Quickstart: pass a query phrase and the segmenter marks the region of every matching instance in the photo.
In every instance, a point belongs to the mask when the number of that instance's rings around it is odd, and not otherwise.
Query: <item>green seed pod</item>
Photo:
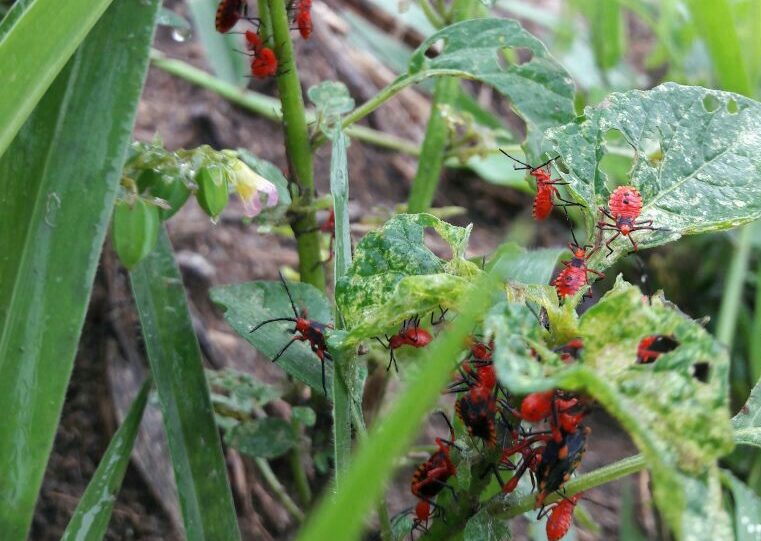
[[[178,177],[170,177],[166,175],[161,175],[160,179],[153,183],[150,189],[150,194],[166,201],[171,208],[169,209],[159,208],[159,215],[162,221],[167,220],[180,210],[189,197],[191,192],[187,185]]]
[[[156,183],[160,182],[162,175],[158,172],[152,169],[146,169],[141,172],[137,178],[136,182],[137,186],[137,191],[141,194],[153,187]]]
[[[132,206],[125,201],[118,201],[114,212],[112,233],[115,250],[119,258],[127,269],[131,269],[152,251],[157,242],[159,223],[159,215],[157,206],[147,204],[143,199],[137,199]]]
[[[199,169],[194,180],[198,186],[198,190],[196,196],[199,204],[203,209],[212,219],[216,219],[224,209],[228,202],[228,182],[227,175],[224,170],[218,167],[210,167],[204,166]]]

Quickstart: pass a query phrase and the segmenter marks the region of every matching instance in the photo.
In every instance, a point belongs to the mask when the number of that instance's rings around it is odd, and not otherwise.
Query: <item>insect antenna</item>
[[[296,319],[292,318],[274,318],[262,322],[249,331],[249,333],[253,333],[254,332],[263,326],[269,323],[283,321],[296,322]]]
[[[291,304],[293,312],[296,318],[299,318],[300,316],[299,312],[296,309],[295,304],[286,282],[282,274],[282,272],[279,272],[280,279],[285,289]]]
[[[530,165],[512,156],[502,149],[499,149],[499,151],[512,160],[519,164],[523,166],[522,168],[515,167],[513,168],[517,170],[524,169],[528,169],[533,170],[534,168]]]

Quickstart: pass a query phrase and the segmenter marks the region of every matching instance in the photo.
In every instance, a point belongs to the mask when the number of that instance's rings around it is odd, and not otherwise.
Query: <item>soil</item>
[[[116,267],[110,248],[106,247],[94,290],[61,421],[42,489],[30,538],[41,541],[59,539],[81,495],[139,383],[143,365],[139,332],[124,273]],[[251,371],[264,381],[278,382],[283,374],[275,365],[257,359],[257,353],[234,334],[208,299],[208,288],[213,285],[276,277],[278,267],[297,265],[294,241],[271,235],[263,235],[241,222],[242,207],[234,200],[219,223],[214,226],[193,202],[170,221],[169,231],[183,271],[199,336],[209,365]],[[280,128],[272,122],[250,115],[215,95],[151,67],[139,109],[134,138],[147,141],[158,133],[170,149],[208,144],[216,148],[243,148],[282,167],[286,166]],[[172,474],[160,436],[160,420],[157,414],[143,421],[143,438],[154,451],[138,451],[119,494],[106,538],[112,540],[171,540],[183,538],[177,504],[172,499]],[[459,224],[474,223],[470,256],[488,253],[508,235],[528,240],[529,245],[559,244],[566,230],[561,222],[552,222],[538,233],[530,220],[530,197],[488,184],[460,170],[445,172],[434,204],[467,206],[466,213],[450,220]],[[354,141],[349,149],[352,213],[358,220],[378,207],[389,209],[405,201],[416,161]],[[267,492],[252,462],[228,449],[226,454],[244,539],[291,539],[296,528],[279,503]],[[331,37],[317,31],[313,41],[297,41],[301,74],[307,86],[322,80],[347,80],[358,103],[380,85],[363,71],[352,74],[347,66],[333,60]],[[609,418],[598,414],[591,417],[593,431],[583,468],[588,470],[635,452],[630,440]],[[373,115],[366,124],[420,141],[426,116],[391,104]],[[581,539],[615,539],[620,482],[591,492],[591,497],[607,506],[587,506],[602,528],[598,537],[582,532]],[[195,40],[177,44],[166,29],[159,29],[156,47],[169,55],[208,70],[200,47]],[[392,514],[412,504],[407,483],[412,469],[402,469],[387,497]],[[329,153],[326,147],[317,152],[315,166],[318,191],[325,193],[328,188]],[[274,95],[276,91],[271,82],[252,82],[252,89]],[[403,103],[426,103],[425,95],[407,91]],[[514,539],[525,539],[525,526],[518,525]],[[287,465],[274,460],[275,472],[287,471]],[[432,441],[436,431],[428,427],[423,441]],[[169,2],[169,6],[183,14],[183,5]],[[399,33],[414,42],[414,32]]]

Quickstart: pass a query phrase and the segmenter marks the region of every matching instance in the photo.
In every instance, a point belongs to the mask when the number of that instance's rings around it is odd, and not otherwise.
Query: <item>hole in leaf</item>
[[[721,104],[719,100],[713,94],[707,94],[703,99],[703,106],[706,111],[710,113],[718,110]]]
[[[424,54],[428,58],[434,58],[440,55],[444,48],[445,44],[445,39],[439,39],[431,44],[426,50]]]
[[[448,243],[432,228],[425,228],[424,241],[425,245],[429,249],[438,257],[444,260],[451,260],[453,256],[452,250]]]
[[[515,58],[513,63],[517,65],[521,65],[527,63],[531,61],[533,57],[533,52],[531,49],[520,47],[513,49]]]
[[[708,383],[710,376],[710,364],[704,361],[695,363],[692,367],[693,371],[692,374],[694,378],[703,383]]]
[[[604,147],[606,151],[599,164],[599,168],[612,182],[610,188],[614,185],[619,185],[628,184],[629,173],[633,164],[633,157],[631,154],[631,147],[626,141],[621,132],[617,130],[608,130],[604,136]]]
[[[738,107],[737,103],[734,99],[730,99],[727,103],[727,111],[731,114],[736,114],[738,111]]]

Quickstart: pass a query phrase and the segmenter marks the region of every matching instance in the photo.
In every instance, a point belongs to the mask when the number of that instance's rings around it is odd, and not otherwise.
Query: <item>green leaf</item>
[[[567,255],[567,251],[563,248],[542,248],[534,250],[528,250],[513,242],[508,242],[497,248],[486,267],[487,271],[491,269],[494,262],[499,261],[498,275],[505,281],[509,280],[526,284],[548,284],[557,265],[558,261],[562,255]]]
[[[484,509],[474,515],[468,520],[464,530],[464,541],[504,541],[511,539],[511,531],[506,520],[497,518]]]
[[[296,406],[292,408],[292,419],[303,425],[307,427],[311,427],[315,425],[316,421],[316,413],[312,408],[304,406]]]
[[[355,101],[350,95],[348,88],[342,82],[332,81],[324,81],[309,88],[307,92],[309,98],[315,106],[316,120],[318,127],[331,139],[337,131],[332,127],[338,122],[340,122],[341,116],[353,110],[355,106]]]
[[[735,442],[739,444],[750,445],[761,447],[761,382],[758,382],[753,389],[748,399],[742,408],[731,420],[734,431],[735,438]]]
[[[62,537],[62,541],[100,541],[105,535],[116,498],[121,486],[130,458],[133,446],[148,398],[151,383],[148,379],[142,386],[122,424],[114,435],[95,472],[77,506]]]
[[[463,258],[471,227],[463,228],[450,225],[429,214],[396,215],[380,229],[369,233],[358,243],[350,270],[336,285],[336,302],[350,331],[346,339],[348,344],[389,331],[411,316],[457,305],[461,295],[467,290],[473,278],[481,273],[479,267]],[[452,257],[449,261],[439,258],[424,244],[425,228],[433,228],[452,250]]]
[[[543,44],[514,20],[490,18],[470,20],[455,24],[441,30],[427,39],[411,56],[409,73],[422,76],[426,74],[435,75],[438,70],[449,70],[462,77],[477,79],[492,86],[511,100],[513,109],[527,122],[527,144],[532,155],[540,154],[541,133],[547,128],[568,122],[574,117],[574,83],[566,72],[551,56]],[[533,57],[525,63],[511,62],[506,68],[501,64],[508,62],[503,58],[498,58],[502,49],[528,49]],[[445,41],[443,49],[435,58],[426,58],[425,53],[434,43]]]
[[[295,445],[297,436],[293,428],[287,421],[277,418],[266,417],[261,419],[246,421],[236,426],[226,434],[225,440],[227,444],[237,449],[242,453],[252,457],[257,457],[269,459],[276,458],[283,455]]]
[[[3,184],[0,199],[0,326],[0,406],[5,415],[0,426],[0,470],[7,473],[0,487],[0,530],[7,539],[25,539],[56,430],[103,241],[106,234],[145,73],[158,1],[139,3],[119,0],[112,6],[50,88],[0,161],[0,178]],[[7,138],[13,123],[26,117],[34,102],[13,99],[9,84],[17,73],[23,82],[42,77],[69,48],[68,37],[85,35],[104,2],[44,2],[38,0],[26,10],[0,44],[3,83],[1,91],[0,108],[17,116],[15,121],[4,116],[0,129]],[[118,51],[119,62],[103,51]],[[17,48],[23,44],[23,63]],[[88,15],[76,18],[75,13],[86,11]]]
[[[588,20],[590,28],[591,40],[597,63],[604,70],[613,68],[617,65],[623,54],[623,39],[625,35],[622,31],[623,23],[622,10],[618,2],[601,2],[594,0],[583,0],[577,3]]]
[[[761,104],[737,94],[667,83],[648,91],[633,91],[612,94],[599,106],[585,109],[585,115],[573,123],[548,131],[547,135],[561,156],[568,172],[562,175],[570,184],[567,188],[577,201],[586,205],[585,214],[589,238],[593,237],[599,207],[607,208],[608,198],[613,189],[599,165],[605,153],[603,142],[612,132],[621,136],[636,152],[629,183],[640,191],[644,203],[640,219],[651,220],[658,231],[640,231],[633,233],[640,248],[656,246],[675,240],[684,235],[728,229],[761,217],[761,156],[757,151],[761,135]],[[612,244],[617,257],[631,249],[630,241],[622,236]],[[605,258],[604,249],[595,254],[601,265],[610,265],[614,258]]]
[[[189,0],[188,7],[194,22],[195,30],[202,46],[208,62],[214,73],[221,79],[238,87],[245,87],[247,82],[246,76],[248,72],[247,57],[235,50],[242,50],[244,46],[243,40],[240,35],[230,34],[221,34],[215,30],[215,16],[218,3],[216,0]]]
[[[166,231],[162,229],[156,249],[135,268],[130,275],[148,356],[160,403],[176,480],[187,538],[193,540],[240,539],[237,522],[218,433],[215,423],[200,352],[188,310],[182,281]]]
[[[735,476],[728,470],[721,470],[721,477],[723,484],[728,487],[731,491],[734,502],[734,519],[735,537],[736,541],[757,541],[761,535],[761,498],[748,486]]]
[[[111,0],[73,0],[62,3],[55,0],[35,0],[13,22],[13,26],[6,30],[0,43],[0,70],[6,82],[0,102],[0,155],[1,157],[38,102],[80,44],[111,3]],[[45,39],[39,39],[44,33]]]
[[[271,385],[259,381],[250,374],[229,369],[218,371],[206,370],[208,383],[211,388],[211,399],[216,409],[228,410],[232,413],[247,416],[251,415],[255,408],[264,406],[282,395],[281,390]]]
[[[255,325],[269,319],[294,316],[289,300],[281,282],[258,281],[253,282],[215,287],[210,292],[211,299],[225,310],[225,319],[235,331],[266,357],[273,358],[292,337],[293,322],[278,322],[267,325],[253,333],[249,332]],[[316,392],[323,394],[320,361],[307,345],[300,341],[290,346],[277,362],[286,372],[311,387]],[[327,324],[332,322],[332,311],[325,296],[310,284],[289,282],[288,287],[298,310],[305,308],[310,319]],[[333,382],[328,370],[327,387],[329,393]]]
[[[621,423],[644,454],[653,473],[656,502],[667,521],[678,535],[708,527],[708,516],[718,516],[722,506],[704,495],[715,481],[712,466],[717,458],[731,451],[733,445],[727,406],[729,360],[726,351],[696,322],[687,317],[662,298],[655,296],[645,303],[639,289],[619,280],[614,288],[580,318],[576,335],[584,341],[584,348],[580,361],[566,366],[547,348],[562,345],[551,341],[543,346],[543,332],[530,318],[523,307],[511,305],[493,311],[487,321],[487,328],[495,334],[495,360],[499,377],[507,387],[518,394],[557,387],[580,391],[593,398]],[[643,337],[660,334],[673,336],[680,345],[651,364],[636,364],[637,348]],[[528,350],[532,345],[545,361],[540,363]]]

